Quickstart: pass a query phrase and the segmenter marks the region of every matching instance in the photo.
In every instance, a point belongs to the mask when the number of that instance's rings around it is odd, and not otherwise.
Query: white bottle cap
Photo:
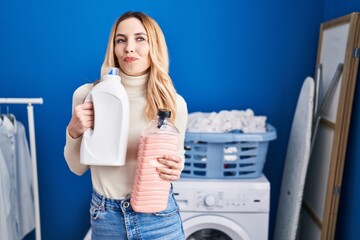
[[[106,69],[107,75],[119,75],[119,68],[113,67],[107,67]]]

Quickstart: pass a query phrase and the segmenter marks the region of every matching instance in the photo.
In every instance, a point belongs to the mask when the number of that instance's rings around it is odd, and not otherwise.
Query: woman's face
[[[121,70],[126,74],[132,76],[137,76],[145,74],[148,70],[150,66],[149,45],[148,41],[148,37],[145,29],[141,22],[136,18],[128,18],[119,23],[116,30],[115,39],[115,54],[118,60]]]

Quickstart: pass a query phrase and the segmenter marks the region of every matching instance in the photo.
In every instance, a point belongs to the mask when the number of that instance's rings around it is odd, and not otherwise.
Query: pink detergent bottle
[[[142,134],[139,147],[137,162],[137,167],[134,179],[131,197],[130,201],[133,209],[137,212],[150,213],[162,211],[166,209],[170,187],[170,182],[165,180],[161,179],[156,169],[158,167],[163,167],[163,165],[158,162],[157,159],[165,155],[175,155],[178,149],[179,135],[179,131],[169,120],[171,112],[163,109],[159,109],[157,119],[152,121]]]

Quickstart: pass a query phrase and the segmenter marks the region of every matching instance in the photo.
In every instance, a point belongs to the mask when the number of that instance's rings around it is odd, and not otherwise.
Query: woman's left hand
[[[183,166],[182,160],[178,156],[172,155],[166,155],[158,159],[158,162],[164,165],[164,167],[158,167],[157,169],[161,178],[165,180],[172,181],[179,180],[180,176]]]

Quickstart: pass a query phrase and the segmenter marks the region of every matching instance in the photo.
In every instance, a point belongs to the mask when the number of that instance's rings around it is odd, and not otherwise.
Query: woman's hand
[[[158,167],[157,169],[161,178],[165,180],[172,181],[179,180],[180,176],[183,166],[182,160],[178,156],[174,155],[166,155],[158,159],[158,162],[164,165],[164,167]]]
[[[78,105],[74,108],[74,112],[68,126],[68,132],[71,137],[75,139],[80,137],[88,128],[93,128],[94,126],[94,117],[93,104],[90,102],[85,102],[85,103]]]

